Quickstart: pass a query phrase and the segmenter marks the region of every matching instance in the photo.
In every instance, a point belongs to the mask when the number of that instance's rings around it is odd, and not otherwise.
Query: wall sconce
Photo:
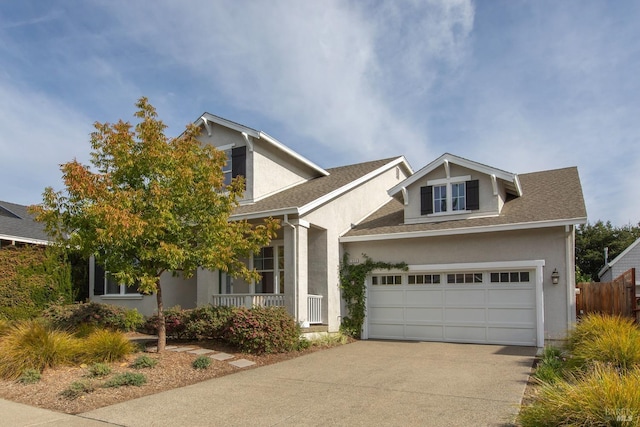
[[[552,283],[552,284],[557,285],[559,282],[559,278],[560,276],[557,270],[558,269],[554,269],[551,275]]]

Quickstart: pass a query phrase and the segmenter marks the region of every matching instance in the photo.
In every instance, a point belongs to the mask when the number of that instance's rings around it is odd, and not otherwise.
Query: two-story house
[[[231,219],[261,220],[268,217],[280,218],[282,227],[276,240],[244,262],[259,272],[262,280],[250,283],[226,276],[224,272],[200,270],[188,280],[168,274],[162,277],[165,306],[179,305],[186,309],[204,304],[227,305],[283,305],[302,324],[325,324],[328,331],[338,331],[343,312],[339,286],[339,265],[345,252],[357,259],[363,253],[378,261],[409,263],[409,272],[374,272],[368,280],[367,319],[363,333],[364,338],[380,338],[492,343],[543,346],[544,340],[562,338],[575,319],[574,270],[574,226],[586,222],[586,211],[576,168],[517,175],[445,153],[415,174],[403,156],[328,169],[320,167],[264,133],[207,113],[194,122],[203,129],[199,140],[226,152],[229,160],[225,172],[230,178],[241,174],[247,179],[245,196]],[[91,300],[130,306],[150,315],[155,308],[155,299],[113,282],[100,268],[90,266]]]

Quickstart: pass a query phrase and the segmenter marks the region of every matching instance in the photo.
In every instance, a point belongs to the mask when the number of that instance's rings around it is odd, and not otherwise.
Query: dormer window
[[[479,180],[470,180],[470,176],[463,177],[454,177],[447,179],[443,179],[431,180],[427,182],[427,186],[421,187],[421,215],[461,213],[479,209]]]

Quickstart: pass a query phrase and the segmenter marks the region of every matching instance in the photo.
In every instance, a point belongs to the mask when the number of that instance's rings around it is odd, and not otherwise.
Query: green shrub
[[[38,370],[34,369],[26,369],[18,379],[17,381],[20,383],[25,384],[33,384],[38,382],[41,378],[41,374]]]
[[[595,362],[608,363],[620,369],[628,369],[640,364],[640,329],[629,319],[614,316],[602,315],[589,315],[579,323],[569,336],[569,347],[571,351],[571,367],[582,369]]]
[[[600,364],[595,364],[586,372],[571,378],[567,381],[558,381],[554,383],[543,384],[537,398],[533,403],[522,408],[517,420],[525,427],[532,426],[640,426],[640,368],[635,368],[623,373],[613,367]]]
[[[82,395],[90,393],[95,390],[94,386],[88,381],[77,381],[70,384],[71,385],[61,392],[61,395],[66,398],[72,400],[77,398]]]
[[[252,353],[275,353],[291,351],[298,348],[300,339],[300,328],[283,307],[255,307],[251,309],[241,308],[235,309],[225,328],[225,339],[230,343],[236,346],[242,351]]]
[[[96,327],[105,328],[120,331],[133,331],[144,324],[144,317],[134,309],[128,309],[112,305],[89,302],[90,303],[64,304],[55,304],[50,306],[43,314],[56,328],[75,331],[83,325],[92,325]]]
[[[120,332],[112,331],[104,329],[97,329],[83,340],[83,356],[85,361],[92,362],[112,362],[121,360],[126,356],[134,351],[134,345]]]
[[[103,387],[108,388],[126,386],[141,386],[147,382],[146,378],[143,374],[139,373],[126,372],[117,375],[110,379],[104,383]]]
[[[543,382],[551,383],[562,379],[565,366],[566,359],[561,350],[555,347],[546,347],[540,361],[537,366],[534,375],[534,377]]]
[[[137,369],[151,368],[155,367],[158,363],[158,360],[150,357],[146,355],[142,355],[135,359],[133,363],[131,365],[132,368]]]
[[[90,378],[91,377],[98,377],[98,378],[107,376],[108,375],[112,372],[112,368],[108,365],[104,363],[98,363],[100,362],[92,364],[88,369]]]
[[[215,307],[209,305],[186,311],[184,320],[185,324],[184,334],[184,338],[192,340],[219,339],[224,337],[224,330],[235,309],[231,307]]]
[[[17,323],[9,329],[0,341],[0,377],[7,379],[16,379],[27,369],[34,369],[40,372],[46,368],[58,366],[74,362],[80,354],[81,348],[79,341],[69,333],[52,329],[40,321],[31,320]]]
[[[211,358],[210,358],[206,356],[202,355],[198,357],[192,362],[192,367],[195,369],[204,369],[208,368],[211,364],[212,362]]]
[[[174,307],[164,311],[166,334],[167,338],[179,339],[183,339],[186,327],[186,312],[178,307]],[[155,315],[148,318],[144,325],[141,329],[148,334],[157,334],[159,323],[159,319],[157,315]]]

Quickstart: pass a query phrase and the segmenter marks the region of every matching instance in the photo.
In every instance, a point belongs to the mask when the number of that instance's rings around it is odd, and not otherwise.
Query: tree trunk
[[[157,299],[158,321],[158,333],[157,352],[160,353],[164,351],[166,346],[166,328],[164,312],[163,307],[162,297],[162,293],[160,281],[160,277],[158,277],[156,285],[157,286],[156,295]]]

